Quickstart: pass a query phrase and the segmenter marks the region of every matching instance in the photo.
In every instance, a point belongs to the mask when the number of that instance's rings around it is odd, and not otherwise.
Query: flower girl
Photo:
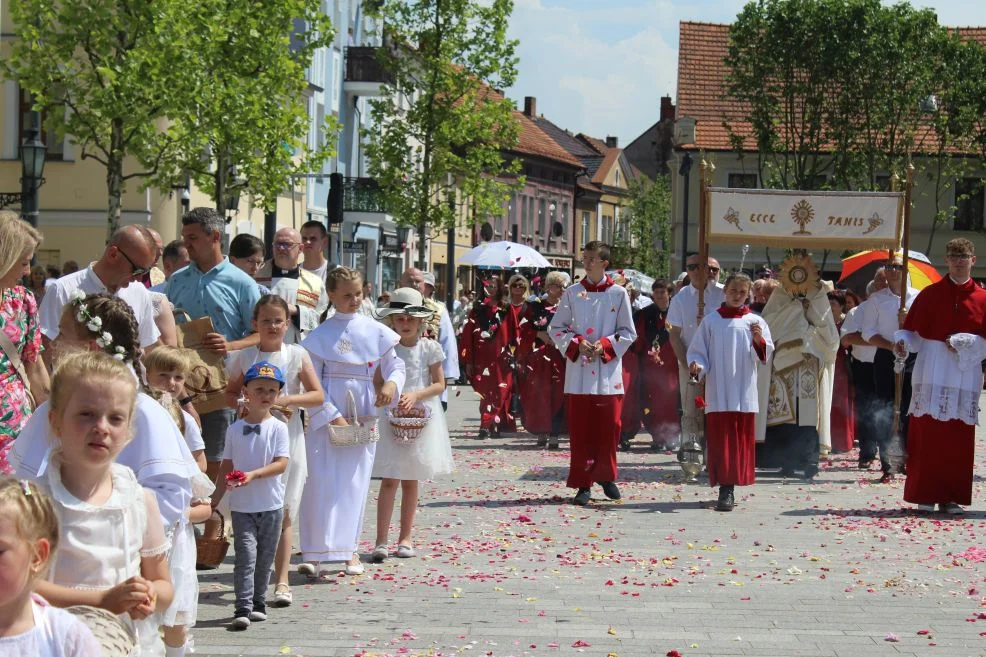
[[[389,422],[383,420],[380,425],[380,439],[373,468],[373,477],[382,478],[378,502],[376,546],[371,556],[375,562],[382,562],[388,555],[388,536],[398,484],[402,490],[400,525],[396,556],[406,558],[414,556],[412,530],[418,499],[419,481],[452,472],[453,462],[447,425],[440,402],[440,396],[445,387],[443,368],[444,352],[436,341],[422,337],[424,322],[432,313],[424,306],[421,294],[413,288],[401,288],[392,293],[390,303],[376,314],[401,337],[395,351],[405,365],[405,386],[398,402],[395,415],[406,417],[429,417],[427,423],[415,440],[410,441],[395,431]]]

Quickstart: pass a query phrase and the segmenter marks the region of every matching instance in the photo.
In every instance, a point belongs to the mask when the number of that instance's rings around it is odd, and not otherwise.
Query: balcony
[[[352,46],[345,49],[345,71],[344,91],[348,97],[379,97],[385,95],[387,86],[393,84],[393,75],[381,65],[377,56],[379,47],[358,46]]]
[[[386,214],[387,210],[382,193],[375,179],[371,178],[344,178],[344,185],[343,208],[346,213],[361,213]]]

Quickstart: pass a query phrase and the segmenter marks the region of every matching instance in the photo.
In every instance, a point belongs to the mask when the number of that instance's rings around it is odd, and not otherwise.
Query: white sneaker
[[[251,622],[249,618],[244,616],[240,616],[233,619],[231,626],[234,629],[241,630],[245,630],[250,626]]]
[[[925,513],[933,513],[935,509],[935,504],[918,504],[916,509],[920,512]]]
[[[297,568],[297,572],[302,575],[309,577],[315,577],[317,570],[317,564],[310,562],[304,562],[299,564]]]
[[[947,503],[939,505],[939,510],[944,513],[952,515],[957,515],[964,514],[965,510],[957,504],[952,502]]]
[[[249,613],[249,619],[251,622],[255,622],[264,621],[268,619],[266,613],[260,611],[254,610]]]

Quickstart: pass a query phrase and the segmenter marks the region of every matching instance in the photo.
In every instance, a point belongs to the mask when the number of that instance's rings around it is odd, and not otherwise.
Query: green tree
[[[197,185],[211,195],[219,212],[225,211],[231,193],[248,194],[268,211],[275,208],[278,196],[291,186],[293,175],[320,170],[323,162],[334,153],[338,123],[331,115],[311,138],[307,91],[309,84],[306,73],[317,50],[332,43],[333,31],[329,18],[322,13],[320,0],[200,0],[184,7],[194,28],[193,40],[197,62],[191,101],[185,105],[183,119],[185,153],[182,168],[193,177]],[[167,175],[175,176],[183,172],[172,170]]]
[[[190,25],[185,16],[186,3],[176,0],[158,0],[154,2],[118,2],[114,0],[13,0],[8,6],[19,37],[11,43],[10,55],[3,63],[3,73],[32,95],[34,108],[46,112],[49,128],[61,139],[70,134],[80,150],[80,159],[94,159],[106,167],[107,209],[107,229],[110,233],[119,226],[122,196],[129,180],[138,180],[145,186],[152,178],[171,167],[184,146],[180,129],[172,120],[185,100],[189,73],[195,69],[194,53],[187,46]]]
[[[673,250],[671,246],[671,193],[668,175],[659,175],[653,181],[645,177],[634,179],[629,186],[629,204],[623,208],[622,220],[627,222],[628,242],[614,244],[613,260],[618,266],[635,269],[656,277],[669,277],[669,257]]]
[[[394,76],[386,95],[370,102],[374,127],[366,132],[369,173],[377,179],[388,207],[399,222],[418,228],[418,261],[424,263],[428,229],[453,226],[455,217],[446,200],[454,188],[472,205],[474,218],[500,214],[520,169],[520,162],[506,159],[504,153],[517,144],[520,126],[513,115],[513,104],[494,90],[509,87],[516,78],[516,41],[506,38],[513,0],[385,0],[377,12],[383,20],[386,47],[379,50],[382,64]]]

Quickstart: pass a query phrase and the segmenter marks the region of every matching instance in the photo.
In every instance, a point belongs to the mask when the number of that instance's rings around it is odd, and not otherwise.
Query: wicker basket
[[[328,425],[329,440],[332,445],[338,447],[347,447],[375,443],[379,440],[378,427],[378,418],[374,417],[360,419],[358,416],[355,399],[351,391],[347,391],[347,397],[349,414],[346,418],[349,426],[342,426]]]
[[[388,409],[388,418],[392,432],[394,441],[399,444],[406,445],[413,444],[418,438],[431,419],[431,409],[427,406],[418,406],[417,408],[424,411],[424,417],[399,415],[395,409]]]
[[[230,544],[226,539],[225,528],[225,519],[219,511],[215,509],[214,513],[220,518],[220,525],[218,536],[209,537],[203,536],[196,538],[196,548],[197,552],[196,565],[198,569],[213,569],[221,565],[227,554]]]

